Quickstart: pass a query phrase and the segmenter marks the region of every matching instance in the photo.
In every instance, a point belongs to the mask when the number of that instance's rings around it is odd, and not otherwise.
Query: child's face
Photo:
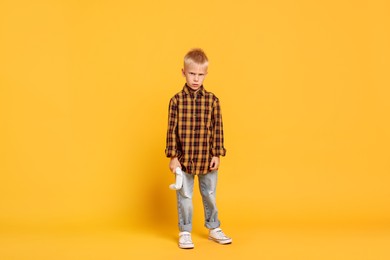
[[[186,64],[182,70],[182,75],[186,78],[186,82],[189,87],[194,90],[198,90],[202,85],[205,78],[207,74],[207,65],[202,65],[194,63],[188,63],[190,64]]]

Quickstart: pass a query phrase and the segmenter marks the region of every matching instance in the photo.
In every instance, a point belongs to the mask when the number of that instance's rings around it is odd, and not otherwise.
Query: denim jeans
[[[217,228],[220,226],[220,222],[218,218],[218,211],[216,205],[216,188],[218,173],[217,171],[213,171],[203,175],[198,175],[200,193],[201,193],[204,210],[205,220],[205,226],[210,229]],[[178,209],[179,223],[178,223],[180,232],[186,231],[191,233],[192,229],[192,224],[193,208],[192,199],[193,193],[194,179],[195,175],[193,175],[183,172],[183,185],[180,190],[176,191],[177,195],[177,205]]]

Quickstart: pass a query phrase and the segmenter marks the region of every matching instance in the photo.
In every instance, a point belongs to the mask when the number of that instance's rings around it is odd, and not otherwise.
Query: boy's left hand
[[[212,156],[212,159],[210,163],[210,170],[217,170],[219,166],[220,162],[219,157],[214,156],[213,158]]]

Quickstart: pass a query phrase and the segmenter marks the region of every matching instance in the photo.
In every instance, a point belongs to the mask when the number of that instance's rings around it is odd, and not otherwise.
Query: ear
[[[185,78],[185,71],[183,67],[182,69],[181,72],[182,70],[182,74]]]

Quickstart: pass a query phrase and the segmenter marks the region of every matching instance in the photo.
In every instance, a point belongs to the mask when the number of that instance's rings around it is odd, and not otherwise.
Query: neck
[[[202,87],[199,87],[199,88],[195,90],[190,87],[187,85],[187,87],[191,93],[195,93],[194,94],[198,92]]]

